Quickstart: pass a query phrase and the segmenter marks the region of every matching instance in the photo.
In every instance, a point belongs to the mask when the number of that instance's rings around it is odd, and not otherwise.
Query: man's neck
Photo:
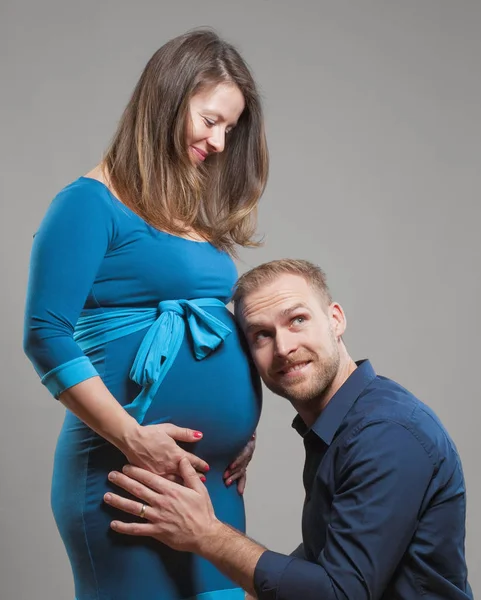
[[[349,355],[344,347],[341,353],[341,358],[339,368],[333,380],[320,396],[313,401],[310,406],[294,406],[307,427],[311,427],[325,408],[332,398],[353,372],[357,369],[357,365]]]

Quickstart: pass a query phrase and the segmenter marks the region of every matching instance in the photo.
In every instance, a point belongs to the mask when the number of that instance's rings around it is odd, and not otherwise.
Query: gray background
[[[435,409],[451,433],[463,458],[468,490],[467,556],[474,593],[481,593],[481,485],[479,479],[480,426],[479,377],[481,322],[480,256],[481,58],[481,2],[464,0],[318,1],[129,1],[2,0],[0,18],[1,137],[0,142],[1,197],[2,327],[1,344],[2,394],[0,428],[0,599],[4,600],[62,600],[74,597],[69,566],[49,509],[49,491],[53,449],[64,412],[40,384],[21,349],[23,303],[32,236],[52,197],[66,184],[96,165],[147,58],[166,40],[194,26],[210,25],[238,46],[253,69],[264,96],[272,164],[270,180],[260,211],[260,230],[266,233],[266,245],[260,250],[241,252],[240,270],[280,256],[309,258],[326,269],[335,296],[348,314],[348,345],[354,358],[369,356],[379,372],[397,379]],[[293,411],[285,400],[266,394],[255,461],[251,464],[246,495],[249,533],[273,549],[289,552],[300,540],[302,444],[290,426]]]

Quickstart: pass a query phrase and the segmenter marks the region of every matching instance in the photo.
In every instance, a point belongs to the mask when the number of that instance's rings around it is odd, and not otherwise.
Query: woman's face
[[[187,143],[191,157],[197,164],[204,161],[209,154],[223,152],[225,145],[226,135],[236,126],[237,122],[245,107],[244,97],[237,85],[230,83],[222,83],[204,90],[193,96],[190,102],[190,121],[187,128]]]

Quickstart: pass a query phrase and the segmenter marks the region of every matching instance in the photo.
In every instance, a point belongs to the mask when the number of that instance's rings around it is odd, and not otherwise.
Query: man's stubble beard
[[[314,367],[314,371],[306,380],[301,383],[285,386],[276,384],[275,382],[267,386],[272,392],[287,399],[296,406],[307,406],[314,401],[322,400],[326,392],[331,386],[339,370],[341,359],[338,347],[333,338],[332,350],[332,354],[327,358],[322,361],[316,356],[310,365]]]

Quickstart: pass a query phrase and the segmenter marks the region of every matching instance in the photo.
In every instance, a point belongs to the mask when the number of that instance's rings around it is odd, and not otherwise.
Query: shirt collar
[[[348,412],[364,390],[376,376],[376,374],[369,360],[362,360],[356,362],[357,367],[330,400],[320,415],[310,429],[306,426],[299,415],[296,416],[292,424],[293,428],[303,437],[311,430],[328,445],[330,445],[337,431]]]

